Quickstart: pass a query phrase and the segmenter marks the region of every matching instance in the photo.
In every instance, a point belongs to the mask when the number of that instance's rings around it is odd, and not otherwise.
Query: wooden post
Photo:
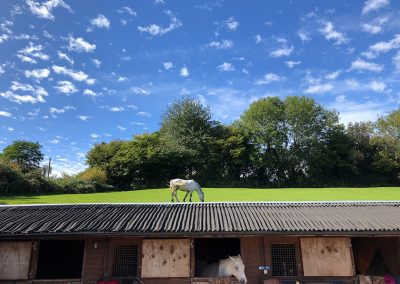
[[[48,171],[47,173],[47,177],[49,180],[49,177],[51,169],[51,156],[49,159]]]

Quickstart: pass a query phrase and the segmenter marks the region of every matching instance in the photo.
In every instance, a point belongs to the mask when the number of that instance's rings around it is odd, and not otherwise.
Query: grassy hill
[[[297,188],[267,189],[233,188],[204,188],[205,202],[230,201],[329,201],[352,200],[400,200],[400,187],[378,187],[374,188],[307,188],[309,189]],[[34,195],[32,196],[0,196],[0,204],[44,204],[67,203],[130,203],[153,202],[170,202],[171,198],[168,188],[163,189],[152,189],[133,191],[85,194]],[[184,192],[177,192],[181,201],[184,196]],[[193,201],[199,201],[197,194],[193,193]]]

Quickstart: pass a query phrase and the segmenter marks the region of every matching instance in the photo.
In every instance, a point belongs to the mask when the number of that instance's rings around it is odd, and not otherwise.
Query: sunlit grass
[[[400,187],[377,187],[373,188],[310,188],[306,189],[302,188],[264,189],[240,188],[204,188],[205,202],[250,201],[329,201],[352,200],[400,200]],[[102,193],[82,194],[72,194],[20,196],[0,196],[0,204],[45,204],[68,203],[131,203],[164,202],[170,202],[171,198],[169,189],[153,189]],[[193,201],[199,201],[197,194],[193,193]],[[184,196],[184,192],[178,192],[181,202]]]

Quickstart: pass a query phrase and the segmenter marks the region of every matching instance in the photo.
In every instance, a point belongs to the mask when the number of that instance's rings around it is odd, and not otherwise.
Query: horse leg
[[[189,193],[189,191],[187,191],[183,200],[184,203]]]
[[[193,192],[190,192],[190,202],[192,202],[192,196]]]

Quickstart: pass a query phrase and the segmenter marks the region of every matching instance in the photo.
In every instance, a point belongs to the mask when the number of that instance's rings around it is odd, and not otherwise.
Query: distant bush
[[[13,195],[28,194],[62,193],[88,193],[112,191],[116,189],[112,186],[108,185],[104,183],[105,177],[102,172],[96,169],[84,172],[83,177],[76,176],[72,176],[64,174],[61,178],[53,179],[49,180],[43,177],[42,173],[39,169],[30,171],[24,174],[17,170],[7,163],[1,162],[0,165],[0,195],[5,195],[9,194]]]
[[[28,181],[23,177],[23,175],[11,167],[11,166],[4,163],[0,163],[0,194],[4,195],[7,194],[18,194],[29,193],[30,189],[30,185]]]
[[[48,180],[43,178],[40,170],[33,170],[28,172],[24,174],[14,168],[13,166],[6,163],[0,163],[0,194],[4,195],[9,194],[16,194],[14,195],[23,194],[52,193],[60,191],[60,189],[52,182]]]
[[[89,181],[96,182],[104,184],[108,183],[107,182],[107,175],[105,171],[100,168],[95,166],[96,167],[91,167],[80,173],[77,177],[83,180]]]
[[[83,179],[76,176],[71,176],[73,177],[67,177],[56,179],[54,181],[64,194],[65,193],[89,193],[102,192],[113,191],[114,187],[113,186],[102,183],[96,181],[92,181]]]
[[[29,193],[33,194],[52,193],[56,193],[61,191],[62,189],[55,183],[51,180],[49,180],[43,177],[40,169],[36,170],[34,170],[29,172],[25,174],[24,175],[25,180],[29,183],[30,187],[30,191]]]

